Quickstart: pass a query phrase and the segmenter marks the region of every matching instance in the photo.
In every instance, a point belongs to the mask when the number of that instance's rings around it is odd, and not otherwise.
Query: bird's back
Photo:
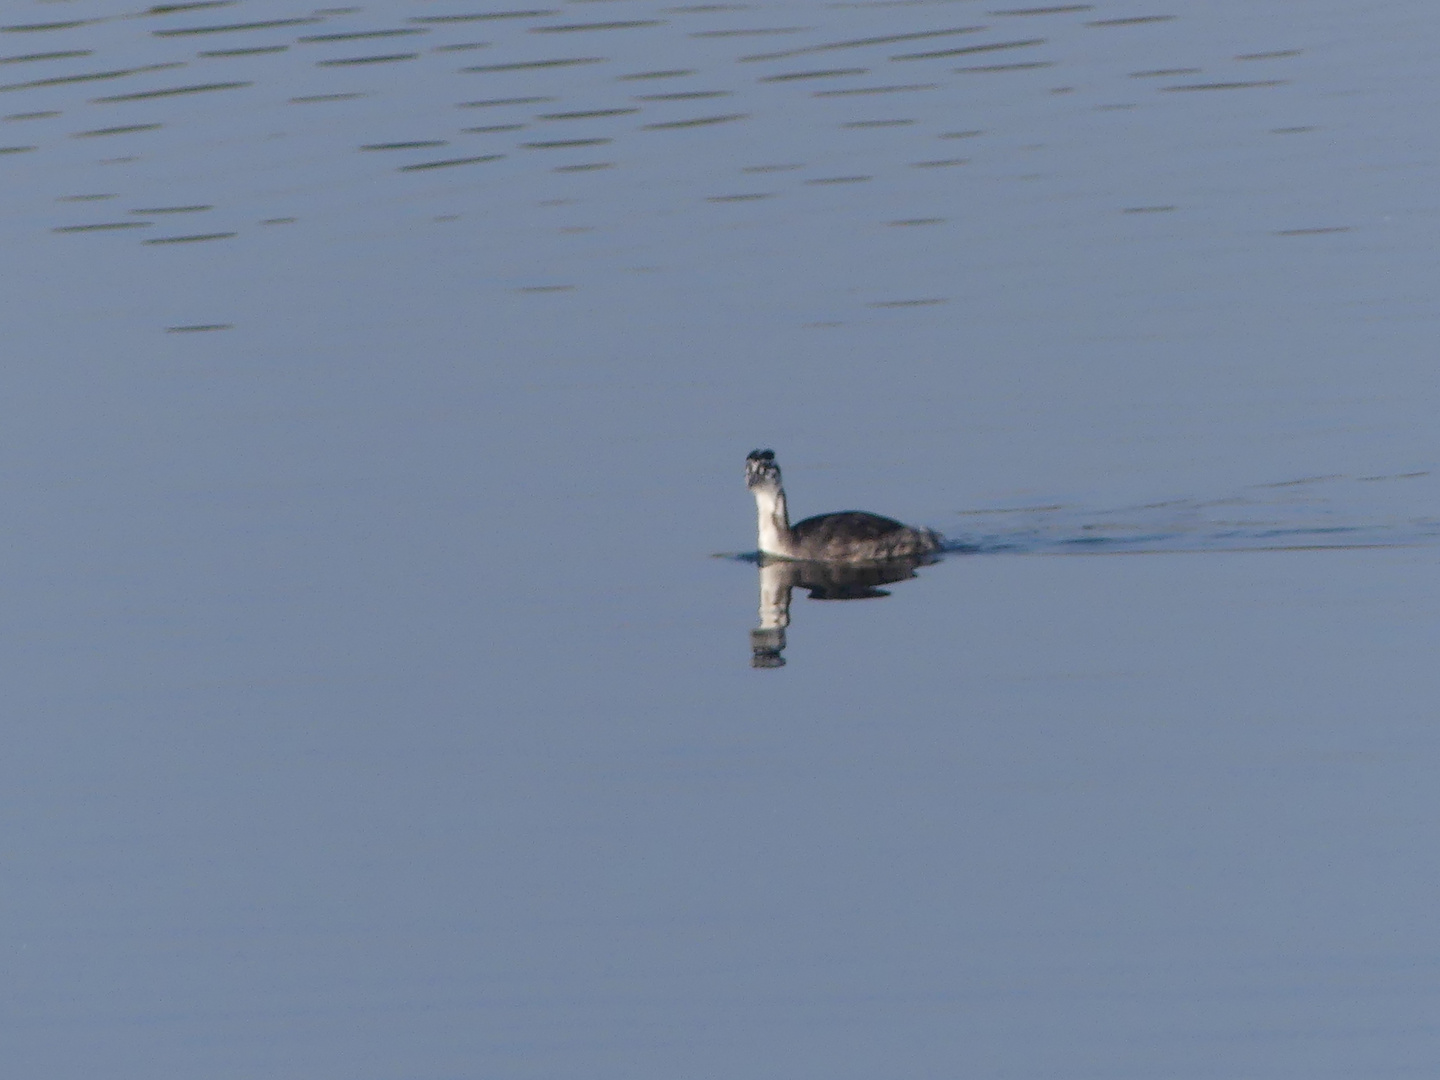
[[[941,538],[931,530],[914,529],[890,518],[862,511],[844,511],[807,518],[792,527],[798,558],[855,561],[875,561],[933,552],[941,547]]]

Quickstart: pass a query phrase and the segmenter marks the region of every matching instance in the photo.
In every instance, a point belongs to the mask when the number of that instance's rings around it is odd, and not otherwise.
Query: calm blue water
[[[1137,1077],[1428,1075],[1440,1050],[1434,772],[1440,603],[1435,433],[1436,24],[1429,5],[1266,2],[999,9],[976,3],[673,5],[628,0],[508,9],[433,0],[322,10],[259,0],[150,9],[78,0],[11,4],[0,23],[0,153],[6,363],[0,367],[0,480],[5,506],[6,753],[0,757],[0,1044],[17,1074],[51,1077]],[[951,557],[865,602],[792,601],[783,669],[750,668],[758,570],[732,558],[756,545],[741,462],[756,445],[777,449],[796,516],[855,506],[929,525],[992,553]]]

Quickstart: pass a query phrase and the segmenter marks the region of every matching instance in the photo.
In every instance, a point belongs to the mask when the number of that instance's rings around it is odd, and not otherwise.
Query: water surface
[[[262,0],[149,8],[79,1],[11,5],[0,28],[7,362],[0,377],[0,446],[9,540],[5,632],[10,735],[3,766],[5,1058],[26,1075],[247,1077],[1358,1076],[1421,1072],[1435,1059],[1436,580],[1434,446],[1435,17],[1420,3],[986,6],[981,3],[394,5],[324,10]],[[741,463],[753,446],[776,447],[797,516],[855,506],[937,528],[970,547],[864,601],[793,601],[783,668],[752,669],[757,569],[711,555],[755,546]]]

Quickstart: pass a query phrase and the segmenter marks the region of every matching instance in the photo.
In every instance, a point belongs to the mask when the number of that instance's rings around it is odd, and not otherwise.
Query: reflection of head
[[[781,486],[781,476],[779,467],[775,462],[774,451],[768,450],[754,450],[746,458],[746,486],[753,491],[758,489],[774,491]]]
[[[751,630],[750,635],[752,653],[751,666],[760,669],[781,668],[786,663],[783,653],[786,643],[785,630],[780,628],[762,629]]]

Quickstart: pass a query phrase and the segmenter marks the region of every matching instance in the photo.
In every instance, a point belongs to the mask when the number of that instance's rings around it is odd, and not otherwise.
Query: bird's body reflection
[[[752,667],[775,668],[785,665],[786,630],[790,622],[790,607],[793,589],[797,586],[808,590],[811,600],[852,600],[878,598],[890,595],[879,586],[914,578],[917,567],[938,561],[937,556],[930,554],[866,563],[844,563],[775,559],[762,554],[759,558],[759,627],[751,631]]]

